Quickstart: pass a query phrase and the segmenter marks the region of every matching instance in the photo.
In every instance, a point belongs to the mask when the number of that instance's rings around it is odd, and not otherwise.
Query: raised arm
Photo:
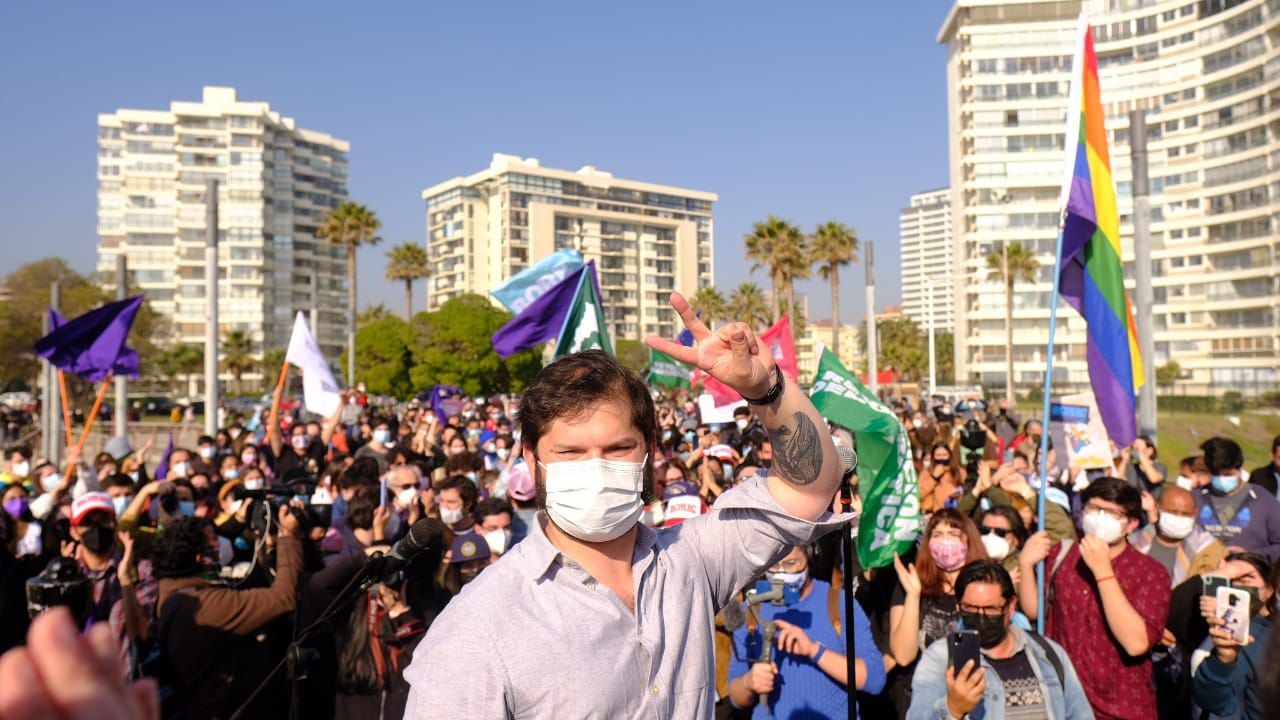
[[[670,302],[694,337],[694,347],[686,347],[668,340],[651,336],[646,341],[649,346],[688,364],[694,365],[747,398],[762,399],[772,395],[775,387],[781,382],[782,391],[766,403],[753,406],[771,440],[775,457],[767,483],[771,495],[784,510],[795,517],[814,520],[827,511],[840,481],[841,473],[837,454],[824,420],[795,381],[784,377],[768,347],[759,341],[749,325],[739,322],[726,324],[713,332],[706,327],[679,293],[672,293]]]

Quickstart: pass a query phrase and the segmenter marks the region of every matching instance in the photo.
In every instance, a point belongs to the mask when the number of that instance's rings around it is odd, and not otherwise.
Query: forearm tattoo
[[[774,456],[773,468],[790,483],[796,485],[807,485],[817,480],[821,472],[823,457],[819,432],[812,420],[804,412],[794,412],[791,424],[785,423],[769,431]]]

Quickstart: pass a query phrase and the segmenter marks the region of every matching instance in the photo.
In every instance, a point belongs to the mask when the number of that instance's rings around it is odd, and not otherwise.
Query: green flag
[[[603,310],[596,294],[590,273],[582,273],[577,292],[574,297],[573,304],[566,316],[564,326],[557,341],[554,358],[590,349],[601,349],[612,355],[613,351],[605,326]]]
[[[912,459],[906,431],[890,409],[885,406],[846,369],[830,349],[823,348],[814,384],[810,392],[812,402],[824,419],[853,431],[857,443],[859,488],[864,507],[858,523],[857,550],[859,560],[864,568],[881,567],[892,563],[894,553],[904,553],[912,547],[921,528],[918,482]]]
[[[676,360],[670,356],[654,349],[649,347],[649,362],[650,368],[648,380],[651,385],[660,385],[670,387],[689,389],[691,387],[689,366]]]

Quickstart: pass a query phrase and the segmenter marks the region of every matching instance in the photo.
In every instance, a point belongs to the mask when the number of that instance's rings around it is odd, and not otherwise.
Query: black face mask
[[[962,612],[961,617],[966,628],[977,631],[981,648],[989,649],[994,647],[1002,641],[1007,633],[1006,621],[1004,615],[992,616],[983,614]]]
[[[115,540],[115,532],[113,527],[101,525],[92,525],[82,530],[81,542],[87,550],[99,555],[104,554],[112,548]]]

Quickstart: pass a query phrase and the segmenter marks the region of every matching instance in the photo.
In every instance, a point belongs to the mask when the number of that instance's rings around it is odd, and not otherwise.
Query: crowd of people
[[[1262,465],[1250,472],[1238,443],[1213,437],[1195,455],[1166,466],[1150,437],[1116,450],[1109,468],[1061,467],[1051,446],[1046,478],[1038,474],[1042,427],[979,400],[921,399],[893,404],[910,437],[924,518],[917,545],[886,568],[857,568],[855,617],[845,618],[839,530],[789,549],[746,587],[735,588],[715,619],[715,696],[717,717],[839,718],[850,704],[846,636],[855,638],[855,687],[862,717],[951,718],[1262,718],[1277,671],[1266,651],[1280,583],[1280,436]],[[108,627],[113,667],[122,679],[154,678],[167,717],[277,717],[400,718],[411,694],[405,671],[417,648],[449,604],[545,524],[548,486],[537,483],[523,446],[520,396],[469,397],[451,414],[414,400],[376,407],[345,394],[343,406],[329,418],[307,418],[301,409],[228,420],[216,434],[165,452],[115,436],[95,457],[70,456],[60,468],[20,446],[9,447],[0,479],[0,652],[26,643],[30,606],[68,605],[79,628]],[[776,439],[749,404],[734,409],[732,423],[703,423],[693,396],[650,389],[657,408],[641,524],[662,533],[715,509],[727,492],[774,472]],[[431,546],[402,563],[379,562],[416,527],[430,527]],[[499,618],[476,614],[443,637],[474,639]],[[1247,607],[1221,607],[1219,588],[1244,590]],[[1043,561],[1046,594],[1039,600],[1036,566]],[[830,426],[835,444],[853,442],[849,432]],[[779,597],[756,605],[749,598],[777,588]],[[963,643],[975,642],[979,652],[960,664]],[[552,513],[550,523],[568,528],[576,519]],[[1041,494],[1048,510],[1042,527],[1035,512]],[[501,614],[505,598],[494,595],[486,606]],[[1033,631],[1040,614],[1047,623],[1044,637]],[[498,592],[481,581],[473,592]]]

